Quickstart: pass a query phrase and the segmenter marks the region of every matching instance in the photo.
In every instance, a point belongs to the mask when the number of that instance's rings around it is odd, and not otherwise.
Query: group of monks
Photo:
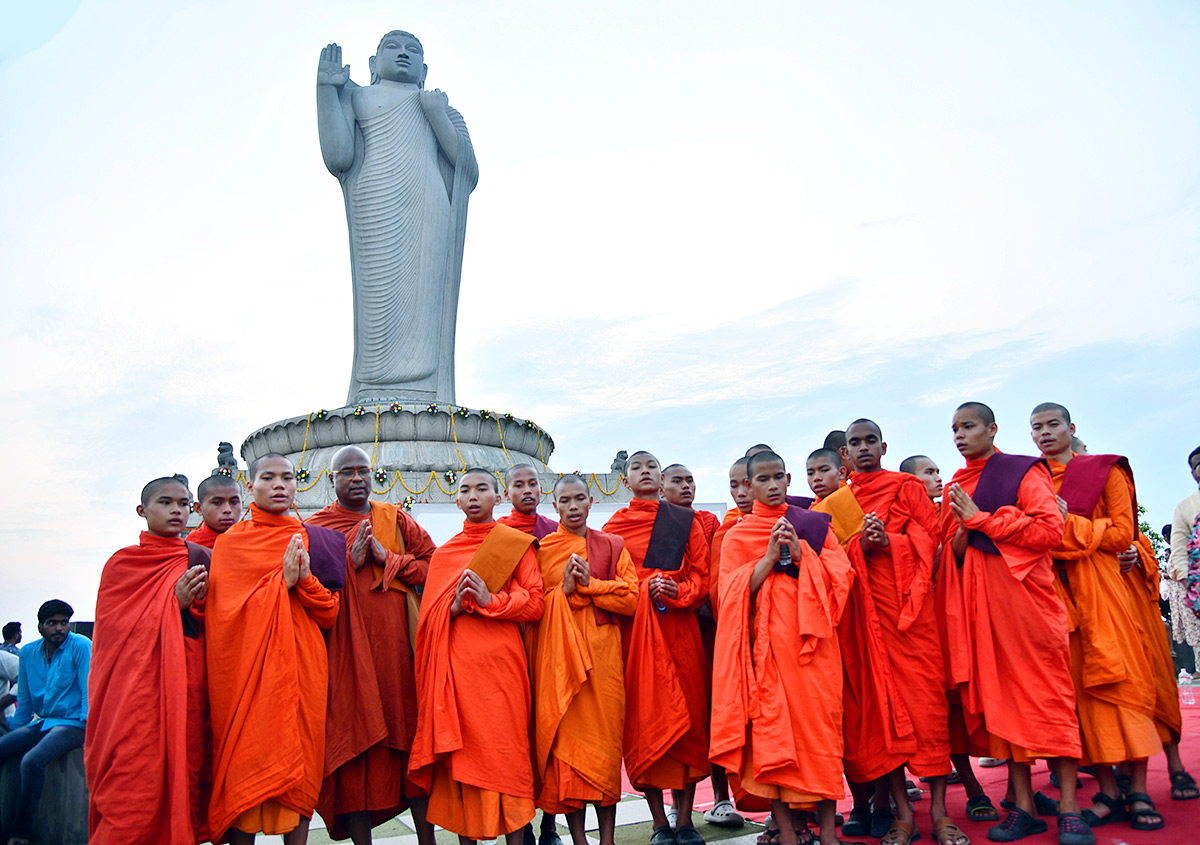
[[[147,522],[138,544],[118,551],[105,565],[97,601],[85,759],[90,792],[90,841],[97,843],[251,842],[258,831],[305,843],[311,814],[319,811],[333,837],[368,844],[372,828],[409,807],[421,845],[432,845],[435,824],[468,840],[531,841],[535,810],[543,811],[541,845],[555,843],[554,815],[563,814],[575,845],[584,845],[585,807],[595,806],[601,845],[612,845],[623,767],[654,819],[651,845],[703,845],[691,821],[695,785],[711,775],[722,821],[742,819],[731,807],[771,814],[762,842],[795,845],[817,840],[838,844],[836,806],[848,781],[855,802],[841,832],[904,845],[919,837],[904,770],[930,783],[932,833],[938,845],[970,845],[945,806],[952,768],[967,790],[970,820],[993,820],[988,839],[1011,842],[1047,829],[1041,815],[1057,815],[1061,845],[1094,844],[1093,826],[1119,821],[1152,830],[1164,823],[1146,789],[1147,759],[1165,748],[1176,800],[1198,797],[1178,754],[1181,721],[1166,634],[1158,615],[1157,560],[1137,526],[1133,476],[1126,459],[1072,450],[1073,423],[1057,403],[1035,407],[1030,426],[1040,457],[1000,454],[992,410],[970,401],[953,414],[954,443],[967,462],[944,490],[934,462],[914,455],[896,473],[881,467],[887,448],[878,424],[860,418],[809,455],[804,472],[815,498],[791,495],[784,458],[760,443],[729,468],[733,507],[722,518],[692,508],[695,483],[688,468],[635,451],[623,479],[633,497],[598,532],[586,525],[593,499],[583,478],[561,475],[550,494],[558,522],[536,513],[545,493],[532,466],[514,466],[504,477],[511,514],[493,518],[502,491],[493,472],[467,468],[457,481],[464,530],[439,547],[402,507],[371,500],[371,459],[355,446],[338,451],[329,470],[336,501],[303,522],[292,515],[296,470],[284,455],[266,454],[250,464],[248,516],[235,481],[219,474],[200,483],[195,503],[181,476],[147,483],[137,509]],[[1008,760],[1009,780],[1003,821],[971,771],[971,755]],[[1032,788],[1031,764],[1051,760],[1061,793],[1057,802]],[[1090,766],[1102,790],[1082,813],[1075,792],[1079,765]],[[185,533],[193,506],[203,525]]]

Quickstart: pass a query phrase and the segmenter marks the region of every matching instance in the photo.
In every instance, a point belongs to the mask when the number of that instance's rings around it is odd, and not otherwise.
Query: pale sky
[[[215,464],[216,446],[276,420],[344,404],[352,347],[349,259],[341,189],[320,162],[313,87],[320,48],[336,40],[360,85],[381,35],[399,27],[423,40],[430,88],[442,88],[467,122],[481,170],[469,211],[458,330],[457,402],[531,418],[555,438],[552,470],[604,471],[617,450],[646,448],[696,471],[700,501],[726,500],[728,464],[759,440],[784,453],[803,493],[803,460],[828,431],[863,415],[879,421],[889,444],[886,467],[917,451],[935,457],[947,479],[961,463],[948,432],[953,407],[971,398],[996,409],[1001,450],[1029,452],[1028,410],[1047,399],[1067,405],[1092,451],[1128,454],[1156,527],[1193,488],[1184,458],[1199,443],[1200,109],[1198,102],[1200,8],[1193,3],[602,2],[274,3],[0,2],[0,174],[2,437],[10,455],[0,531],[0,619],[22,619],[32,639],[37,604],[59,596],[89,620],[102,564],[116,548],[137,542],[136,498],[145,480],[180,470],[197,483]]]

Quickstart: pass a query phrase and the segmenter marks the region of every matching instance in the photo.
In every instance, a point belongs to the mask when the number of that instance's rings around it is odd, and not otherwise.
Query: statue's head
[[[370,58],[371,84],[375,84],[382,79],[416,85],[423,88],[427,70],[424,60],[423,48],[419,40],[412,34],[404,31],[396,30],[386,34],[379,44],[376,55]]]

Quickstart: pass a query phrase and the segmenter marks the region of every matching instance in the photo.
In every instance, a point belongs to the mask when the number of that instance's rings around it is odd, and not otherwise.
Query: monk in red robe
[[[551,494],[560,519],[557,531],[542,540],[537,554],[544,584],[545,608],[541,621],[528,624],[525,631],[534,695],[534,768],[538,807],[549,817],[564,812],[574,845],[585,845],[585,805],[595,805],[601,845],[613,845],[617,804],[619,800],[624,717],[624,671],[619,620],[631,616],[636,608],[638,581],[633,563],[620,538],[589,529],[586,522],[593,501],[586,482],[577,475],[562,475]]]
[[[207,549],[181,540],[192,501],[184,477],[158,478],[145,486],[137,513],[147,521],[137,545],[118,550],[104,566],[98,591],[88,696],[90,707],[84,755],[89,794],[89,842],[152,845],[207,841],[206,817],[210,768],[203,626],[210,554]]]
[[[236,480],[227,476],[218,474],[202,480],[197,489],[197,500],[192,508],[201,516],[202,524],[187,534],[186,541],[203,546],[211,550],[215,544],[216,538],[233,526],[241,519],[243,510],[240,486]]]
[[[902,461],[899,467],[899,471],[913,475],[923,482],[928,496],[940,513],[939,501],[943,493],[943,483],[938,465],[930,458],[923,455],[913,455]]]
[[[663,470],[662,498],[671,504],[691,509],[695,498],[696,484],[692,471],[682,464],[672,464]],[[712,538],[722,521],[709,511],[695,511],[699,519],[707,541],[711,546]]]
[[[410,777],[429,793],[427,820],[459,835],[461,843],[505,835],[508,845],[519,845],[523,827],[534,817],[534,786],[529,737],[531,698],[528,663],[518,623],[539,620],[545,607],[533,536],[492,520],[500,489],[496,478],[487,470],[473,468],[462,472],[455,501],[466,517],[462,531],[439,548],[431,560],[422,603],[415,655],[418,696],[418,722],[410,764]]]
[[[638,451],[627,460],[625,484],[634,497],[628,506],[617,511],[603,529],[622,538],[634,561],[639,579],[638,606],[624,636],[626,673],[625,768],[634,787],[645,794],[654,824],[653,845],[698,845],[704,841],[692,824],[691,812],[696,784],[709,774],[703,646],[694,610],[708,598],[708,546],[696,512],[661,501],[662,478],[659,461],[649,452]],[[677,829],[672,831],[663,802],[663,789],[672,789]]]
[[[296,490],[295,468],[285,456],[268,452],[250,465],[250,518],[233,526],[218,538],[213,552],[206,612],[206,646],[213,742],[213,788],[207,819],[214,842],[251,843],[257,833],[282,834],[287,845],[304,844],[323,776],[328,668],[326,645],[321,631],[333,626],[340,606],[338,593],[345,574],[345,539],[338,531],[307,525],[288,515]]]
[[[337,500],[309,518],[307,524],[334,529],[346,536],[346,578],[337,620],[327,636],[329,667],[324,776],[317,807],[334,839],[350,838],[358,845],[371,842],[371,829],[410,807],[421,844],[433,844],[433,829],[425,820],[426,797],[406,779],[409,754],[417,721],[416,689],[409,629],[415,625],[417,587],[423,587],[436,545],[415,519],[394,504],[370,501],[371,469],[369,456],[359,447],[347,446],[334,453],[329,474]]]
[[[968,845],[969,840],[948,815],[945,801],[946,781],[951,768],[944,663],[931,585],[940,521],[924,484],[909,474],[882,469],[882,459],[888,447],[877,424],[863,418],[848,425],[843,455],[851,468],[848,491],[863,514],[857,535],[844,544],[856,573],[856,584],[839,632],[849,693],[846,697],[846,768],[851,781],[865,782],[886,776],[898,816],[890,835],[897,844],[910,840],[916,829],[905,785],[904,766],[931,784],[931,816],[937,845]]]
[[[1035,814],[1030,768],[1034,759],[1055,759],[1062,792],[1059,821],[1060,842],[1089,842],[1075,793],[1076,771],[1081,749],[1071,673],[1066,611],[1055,587],[1056,576],[1051,554],[1062,539],[1064,522],[1045,462],[1035,458],[1001,454],[993,447],[997,428],[992,410],[982,403],[968,402],[957,408],[952,421],[955,446],[968,462],[946,487],[941,521],[942,561],[938,571],[937,602],[949,683],[960,694],[962,727],[975,755],[1007,759],[1015,806],[988,834],[993,841],[1014,841],[1047,828]]]
[[[755,496],[753,512],[731,528],[723,541],[710,753],[748,792],[769,799],[782,845],[797,845],[795,810],[817,809],[822,845],[836,845],[834,802],[842,796],[842,671],[837,626],[854,577],[849,561],[830,528],[828,517],[787,504],[786,493],[790,477],[781,458],[770,451],[752,455],[747,466]],[[804,689],[803,701],[793,694]]]
[[[1146,791],[1147,760],[1163,747],[1153,720],[1155,700],[1151,655],[1140,632],[1133,596],[1125,585],[1117,555],[1128,549],[1137,531],[1132,479],[1127,461],[1118,456],[1076,455],[1070,446],[1075,427],[1065,406],[1042,402],[1031,411],[1031,436],[1051,470],[1057,500],[1066,522],[1065,534],[1053,553],[1060,575],[1057,586],[1068,612],[1072,670],[1082,741],[1082,763],[1096,766],[1096,776],[1101,788],[1085,818],[1093,828],[1123,814],[1126,808],[1112,766],[1127,762],[1133,780],[1128,804],[1138,829],[1159,829],[1164,822]]]
[[[512,505],[512,511],[496,521],[502,524],[521,530],[539,539],[555,532],[557,525],[554,520],[538,514],[537,509],[542,497],[539,476],[535,468],[528,464],[515,464],[505,474],[505,495]]]

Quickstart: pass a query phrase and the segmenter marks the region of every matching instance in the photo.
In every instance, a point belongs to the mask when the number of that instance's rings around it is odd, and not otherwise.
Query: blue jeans
[[[31,835],[33,818],[43,790],[45,768],[52,761],[72,750],[84,746],[85,729],[71,726],[55,726],[43,732],[37,725],[19,728],[0,737],[0,763],[14,756],[20,757],[20,791],[17,811],[9,835],[27,838]]]

